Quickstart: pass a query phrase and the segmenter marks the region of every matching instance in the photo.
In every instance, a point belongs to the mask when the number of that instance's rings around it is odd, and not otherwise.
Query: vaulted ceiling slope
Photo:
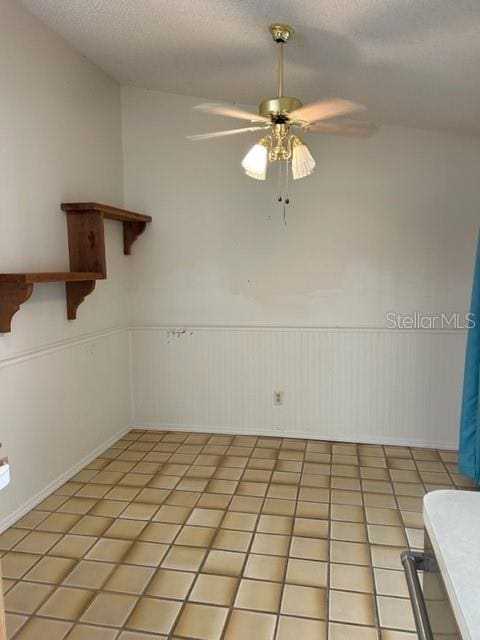
[[[367,105],[370,117],[385,123],[480,134],[480,0],[21,0],[29,10],[122,84],[251,105],[275,93],[275,52],[267,27],[273,21],[289,22],[298,32],[288,47],[286,93],[301,98],[304,102],[323,96],[341,95]]]

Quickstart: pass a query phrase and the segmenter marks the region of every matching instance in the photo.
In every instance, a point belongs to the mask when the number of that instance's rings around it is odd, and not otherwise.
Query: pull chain
[[[286,161],[286,165],[285,188],[285,195],[283,209],[283,218],[284,224],[286,227],[287,223],[287,206],[288,206],[290,202],[289,195],[289,159],[287,159]]]
[[[283,220],[285,227],[287,224],[287,207],[290,203],[289,194],[289,159],[285,160],[286,161],[279,160],[278,181],[278,202],[282,205],[283,213]],[[285,168],[283,163],[285,162]]]
[[[283,162],[279,161],[278,166],[278,202],[282,202],[283,201],[282,192],[282,163]]]

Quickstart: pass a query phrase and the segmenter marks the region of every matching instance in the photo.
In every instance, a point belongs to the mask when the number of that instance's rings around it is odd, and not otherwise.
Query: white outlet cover
[[[9,484],[10,480],[10,470],[8,462],[7,464],[1,465],[0,466],[0,490],[4,488]]]

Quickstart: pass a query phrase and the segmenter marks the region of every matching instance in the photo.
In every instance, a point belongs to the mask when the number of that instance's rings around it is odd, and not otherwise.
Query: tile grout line
[[[224,514],[216,528],[216,532],[206,549],[206,552],[198,568],[195,572],[195,577],[183,601],[183,603],[179,611],[177,616],[172,625],[171,630],[168,636],[170,638],[175,631],[177,625],[181,618],[186,606],[189,601],[189,598],[195,586],[203,567],[204,567],[209,554],[213,549],[213,544],[218,533],[221,529],[221,525],[235,494],[234,490],[230,495],[227,505],[224,509]],[[238,575],[238,583],[231,600],[228,610],[232,608],[242,578]],[[228,625],[229,615],[228,612],[223,625],[221,636],[225,631]],[[216,605],[212,603],[199,603],[208,606],[218,606],[222,608],[228,608],[222,605]],[[247,465],[245,465],[239,480],[234,481],[237,483],[236,487],[237,489]],[[223,436],[226,437],[231,437],[231,442],[235,440],[235,436]],[[245,552],[245,558],[242,565],[242,569],[248,554]],[[225,454],[221,456],[222,461],[225,457]],[[257,521],[259,518],[258,513],[257,515]],[[208,574],[211,575],[218,575],[216,574]],[[228,447],[232,446],[230,443]],[[257,441],[258,437],[254,440]],[[253,541],[253,534],[252,539]]]
[[[145,524],[138,533],[136,537],[132,538],[121,538],[125,541],[128,539],[130,545],[116,562],[109,562],[105,560],[99,561],[93,558],[92,562],[103,562],[113,564],[115,568],[113,569],[111,574],[107,577],[100,587],[93,589],[90,587],[85,587],[84,590],[94,591],[94,594],[83,610],[82,616],[86,612],[95,598],[98,592],[103,592],[105,584],[106,584],[117,570],[119,566],[138,566],[136,565],[130,565],[125,563],[124,561],[126,557],[135,543],[140,541],[140,538],[142,534],[149,525],[156,522],[162,522],[160,521],[153,520],[157,515],[161,508],[165,506],[171,495],[176,492],[183,491],[176,488],[183,480],[187,479],[191,481],[193,486],[197,480],[198,481],[205,479],[207,483],[203,488],[199,490],[194,488],[191,489],[194,493],[198,493],[200,497],[197,497],[196,502],[190,507],[190,513],[188,514],[183,522],[176,522],[180,527],[171,542],[167,544],[167,548],[163,556],[162,561],[168,554],[171,548],[175,543],[182,532],[185,526],[193,526],[191,527],[202,526],[194,524],[187,525],[187,522],[196,506],[203,495],[204,495],[209,482],[214,478],[214,474],[205,476],[197,475],[188,476],[189,471],[196,466],[210,466],[208,465],[196,465],[197,460],[200,455],[204,455],[202,452],[204,448],[211,445],[208,444],[214,435],[212,434],[185,434],[181,441],[172,441],[172,446],[175,442],[176,446],[172,451],[171,449],[166,459],[158,463],[157,470],[150,473],[146,470],[135,470],[135,468],[143,463],[148,464],[154,464],[152,463],[146,463],[145,460],[156,448],[160,443],[165,442],[169,435],[174,435],[179,436],[179,432],[169,432],[165,431],[161,432],[157,432],[162,437],[151,440],[144,437],[150,434],[156,433],[156,432],[136,431],[130,431],[128,435],[136,434],[134,438],[126,438],[125,436],[116,443],[117,445],[123,441],[124,447],[116,447],[113,445],[102,454],[99,455],[96,460],[102,459],[107,461],[105,465],[97,470],[95,474],[90,478],[84,481],[79,480],[75,481],[76,476],[66,483],[65,483],[64,487],[77,484],[80,485],[76,487],[73,493],[61,493],[60,489],[52,494],[64,497],[66,499],[62,502],[52,511],[43,512],[43,511],[37,507],[31,511],[39,511],[46,514],[42,520],[29,529],[29,528],[18,527],[18,529],[26,532],[20,539],[16,540],[14,544],[4,553],[1,555],[14,551],[16,546],[21,544],[24,539],[32,533],[38,530],[39,534],[43,532],[42,530],[38,529],[44,521],[48,519],[51,514],[60,513],[66,515],[78,515],[79,519],[67,529],[63,530],[64,531],[50,532],[46,531],[45,533],[56,533],[60,534],[60,538],[53,543],[42,552],[39,554],[39,558],[31,565],[27,569],[24,573],[20,574],[20,578],[12,580],[13,584],[10,585],[8,591],[16,587],[18,584],[23,582],[32,583],[32,582],[24,579],[24,578],[30,571],[34,569],[43,558],[54,557],[47,554],[68,535],[76,535],[79,537],[83,536],[96,538],[95,543],[90,546],[81,556],[73,558],[69,557],[74,563],[67,573],[63,576],[61,583],[55,583],[52,588],[52,592],[39,604],[37,606],[34,612],[15,633],[15,636],[22,631],[27,621],[32,618],[37,617],[33,614],[38,611],[43,605],[46,600],[61,586],[70,586],[64,584],[65,580],[71,575],[80,563],[85,560],[86,556],[97,543],[100,540],[106,539],[107,540],[116,538],[108,538],[103,535],[99,535],[98,533],[90,534],[86,532],[75,534],[69,532],[76,527],[84,518],[91,515],[96,516],[92,512],[103,500],[107,500],[109,499],[104,497],[115,487],[119,486],[119,484],[128,474],[149,475],[152,477],[143,484],[137,485],[135,483],[135,488],[138,490],[132,498],[123,501],[128,503],[122,509],[115,517],[109,517],[110,522],[104,532],[108,531],[113,524],[118,521],[127,521],[141,523]],[[154,481],[156,476],[160,473],[164,465],[169,464],[176,464],[175,462],[169,462],[172,457],[176,455],[184,455],[188,458],[188,453],[182,454],[177,454],[178,450],[185,446],[190,446],[195,447],[195,445],[186,445],[186,443],[190,437],[200,436],[203,435],[209,435],[208,441],[204,442],[195,453],[189,463],[185,462],[186,469],[184,469],[182,474],[180,477],[179,475],[176,484],[166,490],[166,488],[161,488],[162,491],[167,491],[161,502],[154,505],[154,503],[143,503],[138,500],[138,504],[146,504],[158,507],[149,516],[148,518],[121,518],[122,514],[126,512],[129,507],[137,502],[136,498],[141,494],[141,492],[147,488],[159,489],[159,486],[150,487],[150,482]],[[136,443],[142,442],[150,442],[153,444],[148,448],[137,449],[139,457],[130,460],[133,465],[128,471],[122,472],[121,476],[117,478],[116,482],[113,484],[104,485],[109,487],[102,496],[95,496],[91,497],[87,496],[77,496],[77,494],[87,488],[89,484],[95,484],[94,479],[98,473],[107,468],[116,461],[121,459],[127,462],[128,458],[126,457],[121,458],[126,452],[130,450],[134,453],[135,449],[133,448]],[[276,451],[275,465],[270,469],[269,478],[265,484],[267,485],[261,503],[256,512],[256,521],[254,529],[251,532],[252,535],[247,550],[244,552],[243,569],[237,585],[237,589],[235,595],[236,596],[241,583],[242,578],[244,578],[244,571],[250,554],[254,539],[254,537],[257,531],[262,515],[267,515],[264,510],[265,505],[268,498],[268,493],[271,485],[275,484],[274,479],[274,474],[284,472],[277,469],[280,461],[279,455],[283,448],[288,449],[285,445],[288,441],[288,439],[282,438],[281,439],[275,438],[275,440],[279,440],[281,444],[271,449]],[[292,543],[295,521],[298,511],[298,504],[300,501],[300,491],[302,487],[307,488],[313,486],[309,484],[303,484],[304,476],[305,472],[304,468],[308,451],[308,446],[309,440],[295,439],[296,440],[301,440],[305,442],[303,449],[303,459],[301,465],[301,470],[300,475],[297,481],[292,483],[284,482],[279,483],[285,486],[289,486],[296,485],[296,497],[294,511],[292,518],[292,525],[290,533],[289,549],[285,558],[284,579],[288,570],[288,561],[292,556],[289,555],[292,548]],[[328,476],[329,487],[328,492],[329,492],[328,511],[328,536],[327,540],[328,544],[328,554],[326,574],[327,574],[327,581],[325,589],[326,591],[326,597],[328,597],[330,590],[331,553],[331,534],[332,520],[332,481],[335,477],[348,479],[353,477],[349,475],[343,476],[340,474],[335,474],[334,466],[335,464],[334,457],[331,453],[329,466],[330,468],[330,472]],[[217,534],[224,527],[220,526],[223,522],[229,509],[228,508],[236,494],[234,490],[230,495],[227,505],[221,509],[224,513],[222,518],[216,527],[209,527],[216,529],[216,533],[212,537],[209,547],[195,547],[195,545],[185,545],[188,546],[192,546],[196,548],[201,548],[206,549],[206,551],[201,564],[195,571],[195,582],[204,565],[209,552],[211,549]],[[396,489],[394,480],[391,472],[397,469],[392,469],[388,463],[388,457],[384,447],[382,449],[384,453],[383,458],[386,463],[386,466],[390,485],[393,489],[392,493],[396,507],[395,511],[398,513],[403,523],[402,530],[406,531],[407,528],[413,529],[412,527],[406,527],[403,517],[403,513],[398,499],[399,495]],[[75,497],[87,500],[95,500],[86,511],[79,513],[77,512],[59,511],[62,507],[62,506]],[[250,452],[247,457],[247,461],[242,469],[241,475],[235,481],[237,490],[240,482],[254,482],[256,481],[244,480],[244,477],[247,471],[254,470],[249,468],[249,462],[253,459],[254,451],[258,446],[259,441],[264,438],[256,437],[254,442],[250,447]],[[154,569],[154,572],[149,580],[145,584],[142,592],[133,594],[130,592],[116,592],[106,591],[106,593],[127,593],[137,599],[130,613],[127,618],[127,621],[133,610],[141,600],[154,577],[156,572],[161,567],[157,566],[155,571],[155,567],[149,567]],[[352,490],[351,487],[347,486],[336,490],[347,492],[352,491],[360,494],[361,498],[363,511],[365,516],[366,505],[365,502],[365,493],[375,495],[375,492],[364,491],[362,482],[364,478],[360,477],[360,481],[361,487],[359,491]],[[414,448],[409,448],[409,460],[413,458],[416,471],[421,481],[420,483],[425,491],[426,488],[418,464],[416,456],[414,454]],[[457,488],[457,486],[450,474],[447,466],[446,468],[446,463],[440,455],[438,451],[436,451],[437,457],[440,456],[441,462],[444,469],[447,476],[453,484],[453,488]],[[278,613],[276,615],[276,627],[278,624],[280,613],[280,609],[283,596],[283,592],[286,583],[285,580],[280,583],[282,586],[281,596]],[[225,436],[230,438],[230,446],[227,448],[236,447],[234,446],[241,447],[241,442],[238,446],[233,444],[236,436],[233,435]],[[371,544],[369,543],[369,550],[371,567],[370,568],[372,573],[374,574],[373,567],[373,561],[371,551]],[[377,599],[375,576],[373,575],[374,594],[375,604]],[[224,624],[223,633],[226,633],[227,626],[227,622],[229,619],[231,614],[230,612]],[[359,469],[362,468],[362,463],[360,459],[355,466]],[[235,599],[230,603],[229,612],[233,609],[235,600]],[[178,621],[186,601],[183,601],[183,606],[178,615],[177,620]],[[336,444],[344,445],[347,443],[327,443],[332,447]],[[356,456],[358,459],[359,449],[359,445],[356,445]],[[110,500],[113,502],[117,501],[122,503],[122,500],[114,498]],[[328,631],[329,621],[329,616],[327,615],[326,625]],[[94,461],[85,467],[84,471],[88,470],[89,466],[94,464]],[[112,449],[117,449],[117,451],[112,458]],[[245,436],[239,435],[238,438],[248,437],[252,439],[252,436]],[[217,472],[220,465],[219,460],[216,465]],[[101,623],[101,626],[110,628],[105,623]],[[73,622],[69,621],[73,624],[79,623],[79,619]],[[387,509],[387,507],[375,507],[378,509]],[[189,593],[189,595],[194,586],[193,581]],[[282,498],[281,499],[291,501],[291,498]],[[155,541],[154,544],[165,544],[160,542]],[[255,578],[252,580],[263,580],[263,578]],[[323,474],[315,476],[318,478],[323,477]],[[108,453],[109,455],[104,458],[101,456]],[[103,515],[99,515],[95,517],[108,517]],[[222,459],[229,454],[225,454],[220,458]],[[341,463],[339,461],[338,465],[346,464],[345,462]],[[167,472],[167,477],[177,477],[177,476],[170,476]],[[409,509],[404,507],[405,511],[409,512]],[[405,482],[397,481],[401,484],[405,484]],[[428,470],[427,473],[436,473]],[[365,527],[368,528],[368,523],[365,523]],[[81,475],[82,471],[75,475],[77,475]],[[69,587],[73,589],[81,587]],[[130,485],[124,484],[127,488]],[[349,485],[346,481],[344,485]],[[188,494],[189,489],[185,489]],[[391,526],[387,524],[381,526]],[[348,592],[353,592],[349,590],[344,590]],[[121,629],[118,632],[119,635],[121,633]],[[280,498],[272,498],[273,499],[277,500]],[[174,523],[165,523],[169,525]],[[299,449],[291,449],[295,451]],[[22,517],[19,522],[24,519]],[[12,528],[16,528],[14,524]],[[410,540],[406,540],[409,544]],[[37,584],[34,580],[33,584]],[[398,596],[390,596],[394,598]],[[177,464],[182,464],[179,461]],[[406,493],[407,497],[410,494]],[[141,441],[143,437],[145,440]],[[37,553],[31,552],[35,555]],[[174,629],[175,625],[171,627]],[[367,446],[366,444],[361,446]],[[257,458],[260,460],[263,458]],[[281,460],[285,462],[287,460]],[[401,493],[399,497],[402,497]],[[390,525],[393,527],[396,525]],[[224,529],[228,531],[230,529]],[[21,551],[16,553],[22,553]],[[208,604],[207,602],[202,604]],[[99,485],[102,486],[103,483]],[[420,462],[421,458],[419,458]]]
[[[12,637],[13,640],[18,637],[20,633],[23,633],[23,630],[27,623],[32,619],[38,618],[50,620],[58,620],[58,618],[51,617],[47,616],[37,616],[35,615],[39,610],[54,593],[58,590],[59,586],[63,586],[63,582],[73,571],[79,563],[83,560],[84,556],[82,555],[80,559],[76,558],[68,558],[76,561],[72,567],[70,572],[65,575],[60,585],[58,583],[54,585],[52,591],[48,595],[34,610],[28,617],[27,621],[16,631]],[[38,565],[43,558],[48,557],[47,553],[50,550],[67,535],[69,535],[69,532],[64,532],[61,538],[48,549],[46,553],[40,555],[39,559],[31,565],[18,581],[19,582],[23,582],[22,578]],[[94,594],[88,603],[82,611],[82,616],[96,597],[94,592]],[[81,620],[72,621],[68,620],[68,622],[72,622],[72,626],[70,628],[67,632],[69,634],[74,627]],[[31,531],[36,531],[40,523]],[[66,498],[65,502],[67,502],[72,496]],[[73,481],[71,478],[66,484]],[[50,513],[57,513],[56,510]],[[48,517],[50,516],[46,516],[45,521]],[[55,491],[54,493],[51,495],[55,495]],[[93,544],[91,548],[94,546]]]
[[[220,637],[220,640],[224,640],[226,636],[233,613],[235,602],[238,596],[245,570],[254,542],[265,503],[268,491],[268,486],[270,483],[273,473],[274,464],[270,473],[270,480],[267,484],[266,490],[261,502],[260,508],[256,513],[256,518],[254,528],[251,533],[252,535],[247,548],[245,554],[238,578],[238,582],[234,591],[232,598]],[[253,451],[256,447],[261,437],[256,437],[256,444],[252,449],[249,458],[250,462],[253,458]],[[274,460],[278,461],[278,456]]]
[[[298,484],[296,491],[296,495],[294,511],[292,516],[292,521],[290,529],[290,538],[288,546],[288,552],[285,558],[285,565],[283,573],[283,579],[281,583],[279,600],[278,605],[278,612],[276,618],[276,622],[272,638],[277,638],[279,628],[286,583],[290,558],[292,557],[290,553],[292,549],[295,526],[298,509],[298,504],[300,500],[300,488],[301,484]],[[306,443],[301,463],[300,480],[303,475],[304,469],[306,450],[308,445]],[[286,440],[282,439],[282,445]],[[278,455],[276,459],[278,465]]]

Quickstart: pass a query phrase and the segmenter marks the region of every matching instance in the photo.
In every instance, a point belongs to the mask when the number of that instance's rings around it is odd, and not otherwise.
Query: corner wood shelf
[[[34,284],[52,282],[65,282],[67,306],[67,317],[71,320],[75,319],[78,307],[94,289],[97,280],[105,279],[107,275],[105,251],[104,218],[123,222],[124,255],[130,255],[132,245],[140,234],[144,232],[147,223],[151,222],[151,217],[106,205],[95,203],[62,203],[61,208],[67,213],[68,240],[71,271],[65,272],[15,273],[0,274],[0,333],[11,332],[11,319],[22,304],[28,300],[32,293]]]
[[[70,234],[70,226],[76,229],[84,224],[75,217],[80,214],[82,218],[88,216],[98,220],[106,218],[124,223],[123,224],[124,255],[131,255],[131,248],[137,237],[145,231],[146,224],[152,221],[151,216],[140,214],[106,205],[95,203],[62,203],[61,208],[66,212],[68,217],[69,233]],[[70,236],[69,237],[69,246],[70,244]]]

